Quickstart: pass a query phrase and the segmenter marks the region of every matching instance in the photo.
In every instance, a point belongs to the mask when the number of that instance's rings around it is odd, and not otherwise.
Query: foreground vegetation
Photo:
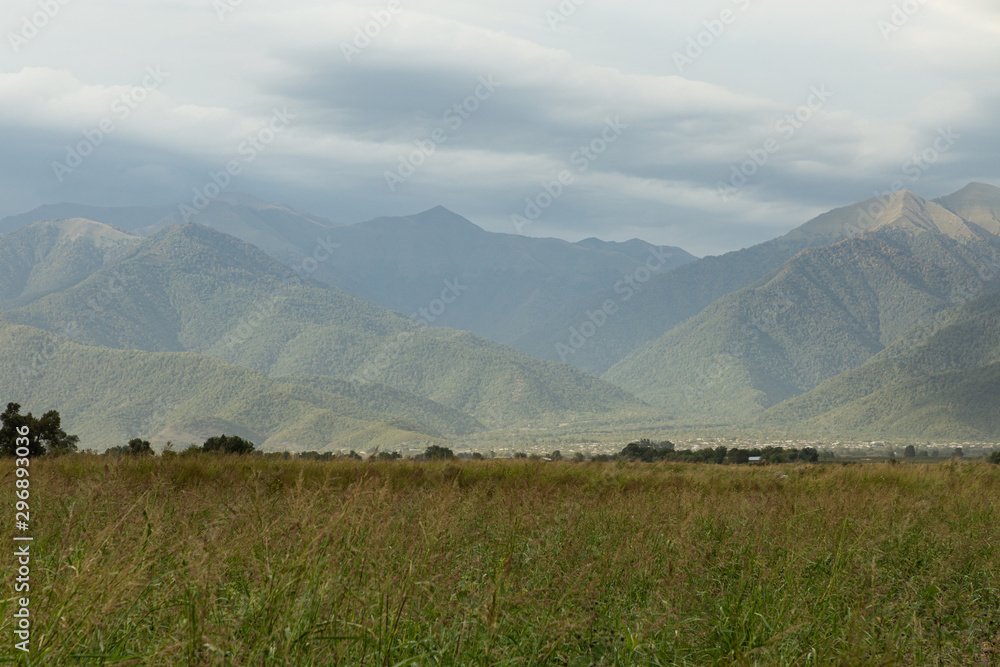
[[[1000,656],[1000,555],[997,551],[1000,469],[987,463],[732,466],[722,465],[508,461],[310,461],[241,456],[106,457],[78,454],[36,460],[31,463],[33,664],[125,664],[562,665],[996,664]],[[4,657],[24,661],[12,647],[13,580],[8,574],[0,623]],[[4,506],[13,507],[13,462],[2,459]]]

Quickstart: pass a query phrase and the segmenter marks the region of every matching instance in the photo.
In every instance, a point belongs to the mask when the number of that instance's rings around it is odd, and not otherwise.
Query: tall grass
[[[31,463],[34,530],[31,606],[35,619],[30,664],[288,665],[888,665],[996,664],[1000,659],[1000,559],[997,552],[1000,472],[987,464],[738,467],[514,462],[428,463],[307,462],[218,457],[115,459],[78,455]],[[8,574],[0,627],[6,659],[24,661],[12,647],[13,577]],[[12,508],[13,467],[3,461],[2,493]]]

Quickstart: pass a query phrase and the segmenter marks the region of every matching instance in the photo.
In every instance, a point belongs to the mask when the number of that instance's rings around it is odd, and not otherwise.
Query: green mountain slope
[[[965,304],[943,312],[912,329],[885,350],[861,366],[831,378],[810,392],[784,402],[766,411],[759,422],[766,427],[787,427],[803,431],[814,430],[821,425],[829,431],[834,425],[845,432],[863,429],[870,421],[883,419],[882,415],[871,412],[870,406],[884,403],[887,396],[896,396],[902,405],[925,392],[920,384],[933,376],[968,373],[1000,363],[1000,295],[996,284],[984,283],[983,287],[992,290]],[[948,405],[959,402],[979,403],[981,398],[962,393],[949,397]],[[981,394],[1000,406],[1000,384]],[[865,398],[878,396],[866,403]]]
[[[50,293],[76,285],[91,274],[138,245],[140,239],[103,224],[81,219],[69,219],[52,222],[39,222],[0,237],[0,308],[9,307],[28,302]]]
[[[566,366],[538,361],[521,352],[467,333],[426,327],[340,290],[298,282],[294,274],[253,246],[197,224],[170,228],[151,238],[115,264],[100,270],[78,285],[4,314],[9,321],[60,333],[80,343],[122,349],[154,351],[193,351],[275,376],[306,374],[387,384],[433,400],[486,421],[502,414],[514,422],[548,418],[561,421],[598,415],[612,416],[650,410],[621,390]]]
[[[869,201],[831,211],[812,220],[779,238],[752,247],[718,256],[706,257],[667,272],[658,272],[646,283],[620,284],[614,288],[568,303],[541,326],[526,332],[513,344],[539,358],[565,361],[599,376],[631,353],[697,314],[721,297],[753,284],[782,265],[803,249],[833,244],[851,236],[858,219],[876,200]],[[598,331],[581,346],[572,349],[573,332],[588,320],[588,313],[598,311],[606,301],[615,302],[617,310]],[[570,346],[573,351],[568,353],[565,346]]]
[[[862,437],[867,439],[906,438],[933,440],[991,442],[1000,440],[1000,362],[985,367],[935,374],[902,380],[889,384],[870,394],[857,397],[811,420],[781,425],[791,432],[827,433],[835,437]],[[768,423],[779,416],[775,413]]]
[[[685,324],[681,325],[613,367],[604,377],[649,402],[672,412],[725,420],[744,420],[779,402],[813,389],[826,379],[862,364],[913,327],[962,299],[971,279],[976,279],[984,259],[1000,266],[1000,239],[938,206],[902,192],[864,235],[832,245],[803,251],[762,282],[724,297]]]
[[[167,441],[200,443],[204,438],[224,432],[250,438],[259,445],[271,449],[305,449],[419,446],[480,431],[483,425],[463,413],[389,387],[310,377],[269,378],[257,372],[190,353],[153,353],[82,346],[29,327],[16,326],[0,321],[0,399],[22,403],[27,409],[39,412],[55,407],[61,411],[68,429],[81,436],[83,447],[99,449],[122,444],[132,437],[145,437],[161,443]]]

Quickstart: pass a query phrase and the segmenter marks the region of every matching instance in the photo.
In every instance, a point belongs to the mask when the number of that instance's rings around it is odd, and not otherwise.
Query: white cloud
[[[619,116],[631,128],[600,160],[541,228],[572,237],[574,228],[620,240],[623,230],[674,233],[708,250],[723,250],[741,236],[715,233],[728,223],[747,237],[800,223],[805,215],[865,197],[897,176],[901,164],[941,126],[954,126],[964,139],[921,182],[921,187],[959,187],[969,179],[996,179],[994,157],[1000,134],[995,127],[995,102],[1000,96],[1000,10],[992,0],[928,3],[885,40],[877,22],[891,16],[895,2],[852,0],[825,6],[790,0],[752,1],[744,12],[736,3],[587,3],[553,31],[544,16],[559,4],[517,0],[489,5],[459,0],[400,1],[404,9],[348,64],[339,47],[387,3],[290,0],[281,4],[247,0],[220,21],[210,2],[128,3],[123,0],[95,0],[85,5],[70,4],[16,54],[9,50],[0,64],[0,147],[20,168],[0,173],[18,184],[9,208],[72,199],[112,203],[153,194],[161,201],[182,200],[278,107],[286,106],[299,117],[236,186],[308,203],[337,219],[371,217],[445,203],[486,224],[503,225],[510,207],[567,164],[572,151],[595,136],[608,116]],[[54,183],[49,165],[65,144],[109,113],[111,103],[136,85],[149,65],[159,65],[172,75],[70,180]],[[474,90],[478,77],[490,73],[503,85],[397,193],[388,193],[383,175],[412,144],[440,125],[443,112]],[[802,104],[812,86],[823,84],[837,93],[750,181],[735,202],[722,202],[714,185],[774,132],[776,121]],[[728,6],[739,18],[679,77],[672,56]],[[17,0],[0,11],[5,36],[38,8],[34,2]],[[631,218],[610,225],[609,201]]]

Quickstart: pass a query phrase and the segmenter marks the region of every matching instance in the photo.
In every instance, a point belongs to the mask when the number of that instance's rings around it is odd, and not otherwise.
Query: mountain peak
[[[976,231],[961,217],[936,202],[928,201],[911,192],[903,190],[892,194],[887,200],[886,208],[875,219],[871,226],[872,230],[891,228],[915,232],[928,232],[939,233],[957,239],[971,239],[979,237]]]
[[[253,209],[262,209],[275,205],[243,192],[224,192],[217,196],[215,201],[221,202],[232,205],[241,206]]]
[[[1000,235],[1000,188],[985,183],[973,182],[953,194],[935,200],[938,204],[995,235]]]
[[[475,234],[484,233],[484,230],[464,217],[449,210],[440,205],[410,216],[384,217],[356,224],[360,228],[380,229],[385,231],[402,230],[442,233],[447,234]]]
[[[991,198],[1000,198],[1000,188],[986,183],[978,182],[971,182],[963,188],[952,194],[942,198],[980,198],[984,197]]]

